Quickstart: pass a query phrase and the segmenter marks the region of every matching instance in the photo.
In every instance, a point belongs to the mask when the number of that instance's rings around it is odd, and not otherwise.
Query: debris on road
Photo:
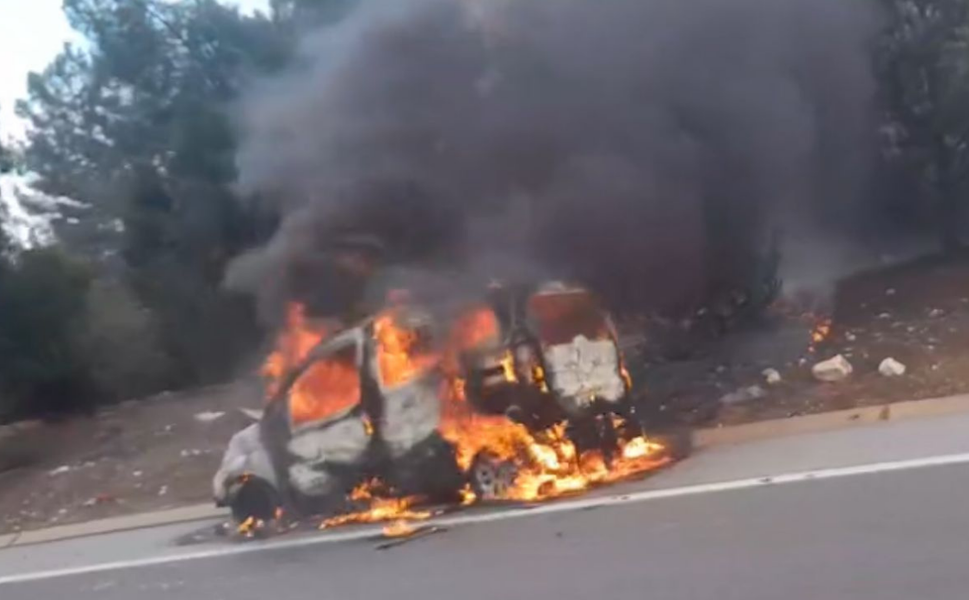
[[[815,364],[812,368],[812,374],[818,380],[824,382],[838,382],[844,380],[853,372],[853,366],[843,355],[839,354],[832,358]]]
[[[264,411],[260,409],[240,408],[238,410],[245,416],[253,421],[260,421],[263,417]]]
[[[226,413],[222,411],[204,411],[206,412],[201,412],[194,415],[194,419],[198,422],[203,423],[210,423],[215,421],[223,417]]]
[[[385,550],[400,546],[407,543],[435,534],[447,531],[446,528],[439,526],[429,526],[418,528],[409,534],[401,537],[394,537],[389,540],[375,546],[375,550]]]
[[[888,357],[881,362],[878,369],[880,374],[886,377],[896,377],[904,375],[906,371],[906,365],[890,357]]]
[[[767,393],[763,388],[758,385],[754,385],[748,387],[742,388],[734,392],[724,395],[720,400],[721,404],[727,405],[738,404],[747,402],[765,397]]]
[[[778,384],[782,382],[782,377],[778,370],[771,368],[763,370],[762,375],[764,376],[766,383],[770,385],[774,385]]]
[[[53,477],[64,474],[70,472],[73,468],[68,465],[63,465],[52,470],[48,474]]]
[[[82,505],[84,507],[92,507],[104,504],[117,502],[117,500],[112,494],[102,493],[85,501]]]

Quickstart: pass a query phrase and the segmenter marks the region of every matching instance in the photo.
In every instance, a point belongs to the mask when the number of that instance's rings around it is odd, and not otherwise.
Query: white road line
[[[673,488],[643,491],[617,495],[560,501],[531,507],[438,517],[425,522],[430,525],[454,526],[490,522],[523,517],[659,500],[663,499],[810,481],[849,477],[858,475],[893,472],[913,469],[969,463],[969,452],[923,458],[808,471]],[[36,572],[0,577],[0,585],[27,582],[117,570],[137,568],[268,551],[328,544],[372,538],[381,532],[377,526],[296,538],[162,555],[146,558]]]

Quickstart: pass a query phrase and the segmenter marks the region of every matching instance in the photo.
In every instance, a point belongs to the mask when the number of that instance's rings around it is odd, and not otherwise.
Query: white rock
[[[159,489],[158,496],[163,496],[167,495],[168,491],[168,485],[164,485]]]
[[[201,412],[194,415],[194,419],[201,423],[208,423],[213,422],[219,419],[225,415],[225,412],[219,411],[207,411],[205,412]]]
[[[878,369],[880,374],[886,377],[896,377],[904,375],[906,371],[906,366],[902,363],[890,357],[888,357],[881,362]]]
[[[769,368],[762,371],[762,374],[765,379],[766,383],[770,385],[775,385],[781,382],[783,378],[777,369]]]
[[[758,385],[755,385],[740,389],[734,392],[721,397],[720,402],[726,405],[738,404],[762,398],[767,395],[766,391]]]
[[[944,315],[944,311],[940,309],[936,308],[933,309],[928,312],[928,316],[931,318],[936,318],[940,317]]]
[[[844,380],[853,372],[853,368],[849,361],[843,356],[839,354],[832,358],[815,364],[812,368],[812,374],[818,380],[824,382],[836,382]]]
[[[851,342],[853,342],[857,340],[857,338],[855,334],[850,332],[846,332],[845,337],[846,341]]]
[[[63,465],[52,470],[47,473],[51,476],[57,476],[69,472],[73,469],[68,465]]]

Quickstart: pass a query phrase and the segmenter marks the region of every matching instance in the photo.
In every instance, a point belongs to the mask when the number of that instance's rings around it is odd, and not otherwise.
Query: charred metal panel
[[[278,487],[276,474],[269,455],[261,440],[259,423],[255,423],[235,434],[230,441],[219,469],[213,479],[213,494],[217,503],[225,502],[230,482],[249,474],[265,480],[274,486]]]
[[[596,399],[611,402],[619,402],[625,394],[625,383],[621,374],[620,358],[615,343],[610,339],[595,341],[579,335],[571,343],[551,346],[545,349],[545,360],[548,371],[547,376],[553,390],[566,411],[573,413],[580,412],[593,403]]]
[[[390,390],[384,390],[384,402],[380,430],[382,438],[385,442],[391,456],[395,459],[405,455],[435,432],[440,422],[441,404],[434,378],[426,378],[417,382]]]

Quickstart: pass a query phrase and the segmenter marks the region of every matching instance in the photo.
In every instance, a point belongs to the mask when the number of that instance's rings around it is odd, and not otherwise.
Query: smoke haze
[[[334,267],[331,244],[346,234],[367,235],[383,258],[410,269],[507,277],[509,268],[576,278],[596,288],[614,304],[664,310],[693,307],[714,289],[746,281],[776,230],[797,238],[799,254],[792,264],[810,263],[812,230],[838,236],[834,224],[851,225],[860,214],[869,148],[871,82],[867,44],[873,21],[861,3],[825,0],[369,0],[343,22],[305,37],[297,66],[251,91],[242,106],[242,145],[238,158],[241,191],[270,201],[283,217],[281,227],[268,245],[235,262],[228,275],[229,285],[254,291],[267,308],[323,290],[324,305],[335,310],[363,292]]]

